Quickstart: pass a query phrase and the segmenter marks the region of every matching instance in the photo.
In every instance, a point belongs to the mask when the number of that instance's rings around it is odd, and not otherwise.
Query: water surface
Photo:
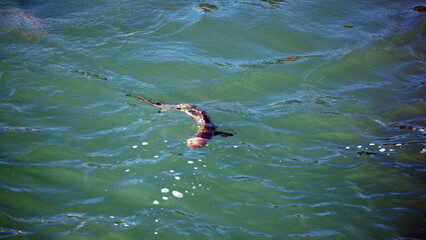
[[[380,239],[422,239],[425,235],[425,136],[426,132],[425,49],[426,23],[421,1],[311,1],[307,0],[269,1],[252,0],[242,1],[53,1],[3,1],[0,5],[0,85],[0,237],[19,239]],[[189,150],[184,142],[197,131],[197,124],[181,112],[157,113],[157,109],[128,97],[128,93],[171,103],[192,103],[207,111],[219,130],[237,133],[232,137],[215,137],[205,149]]]

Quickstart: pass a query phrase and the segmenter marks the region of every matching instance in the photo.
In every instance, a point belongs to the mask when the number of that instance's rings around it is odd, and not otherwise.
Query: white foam
[[[172,191],[172,195],[177,198],[183,198],[183,194],[180,192],[176,191]]]
[[[385,152],[387,150],[384,148],[380,148],[379,151],[381,152]]]
[[[193,164],[195,162],[191,161],[188,161],[188,164]]]
[[[133,145],[132,148],[134,148],[134,149],[138,147],[137,145]]]
[[[161,191],[163,193],[168,193],[170,190],[167,188],[162,188]]]
[[[158,205],[159,203],[159,201],[155,200],[153,202],[154,205]]]
[[[176,181],[177,180],[178,180],[182,179],[178,176],[175,176]]]
[[[142,142],[142,145],[148,145],[150,143],[146,142]]]

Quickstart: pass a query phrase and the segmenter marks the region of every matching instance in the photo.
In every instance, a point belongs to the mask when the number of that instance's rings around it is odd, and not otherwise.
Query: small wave
[[[321,55],[306,55],[304,56],[295,56],[285,57],[268,60],[261,60],[257,62],[251,63],[245,63],[237,64],[225,62],[226,63],[213,63],[213,65],[216,65],[222,67],[234,67],[249,68],[253,68],[264,67],[270,65],[275,65],[288,63],[295,62],[300,62],[306,60],[317,58],[322,58],[325,56]]]

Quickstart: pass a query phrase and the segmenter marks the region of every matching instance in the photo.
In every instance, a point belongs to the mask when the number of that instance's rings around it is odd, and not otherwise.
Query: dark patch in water
[[[283,5],[289,5],[288,1],[286,0],[260,0],[260,3],[250,2],[241,2],[244,4],[253,6],[257,6],[270,9],[278,9],[282,8]]]
[[[278,102],[270,104],[273,106],[280,105],[284,105],[299,104],[303,103],[304,102],[299,100],[293,99],[289,100],[285,100]]]
[[[79,215],[67,214],[66,217],[67,220],[72,219],[76,220],[81,219],[81,216]]]
[[[219,8],[232,7],[239,4],[265,8],[268,9],[281,9],[283,5],[289,5],[289,2],[286,0],[260,0],[258,1],[253,1],[233,2],[228,3],[222,2],[218,2],[217,4],[203,3],[197,5],[197,6],[202,12],[207,13],[212,11],[213,10],[218,10]]]
[[[304,208],[308,206],[306,206],[301,204],[291,204],[290,207],[300,208]]]
[[[112,169],[116,167],[116,166],[110,164],[106,164],[92,163],[89,162],[82,164],[86,167],[93,168],[97,168],[101,169],[103,168]]]
[[[327,106],[330,106],[337,101],[342,100],[342,98],[340,97],[329,96],[325,96],[323,97],[318,97],[315,101],[316,104]]]
[[[3,127],[2,130],[9,131],[35,131],[35,129],[27,127],[11,127],[5,126],[7,127]]]
[[[323,57],[320,55],[311,55],[309,56],[296,56],[286,57],[275,59],[264,61],[258,62],[260,63],[242,64],[238,66],[243,67],[256,67],[268,65],[272,65],[281,64],[289,62],[294,62],[305,59],[310,58],[314,58]]]
[[[234,177],[230,177],[233,179],[237,180],[241,182],[254,183],[261,183],[263,180],[250,177],[242,176],[238,176]]]
[[[171,152],[167,155],[172,156],[176,156],[181,157],[185,155],[183,153],[175,152]]]
[[[403,139],[403,137],[399,136],[394,136],[396,137],[391,137],[383,139],[383,140],[388,141],[393,141],[401,139]]]
[[[102,80],[110,80],[107,77],[94,73],[83,71],[73,70],[70,72],[77,74],[85,76],[92,77]]]
[[[222,67],[226,67],[226,66],[230,67],[235,66],[235,65],[228,63],[213,63],[213,65],[216,65]]]
[[[395,123],[390,126],[398,128],[401,130],[405,130],[407,129],[409,130],[413,130],[414,128],[414,126],[410,125],[406,125],[398,123]]]
[[[200,3],[202,4],[198,4],[198,8],[200,8],[202,12],[206,12],[204,13],[211,12],[212,10],[216,10],[219,8],[215,5],[206,3]]]
[[[410,9],[418,12],[426,12],[426,6],[417,6]]]
[[[45,27],[45,20],[37,17],[30,11],[25,7],[21,6],[18,2],[15,6],[4,10],[0,10],[1,28],[2,32],[9,33],[17,33],[21,35],[25,40],[29,40],[36,41],[41,40],[42,37],[47,34]]]
[[[286,100],[280,103],[285,104],[298,104],[303,103],[303,101],[297,100]]]
[[[205,229],[210,230],[219,228],[219,226],[217,225],[198,225],[198,228],[203,229]]]
[[[120,225],[124,224],[125,223],[127,222],[124,220],[120,220],[122,219],[114,221],[114,224],[119,226]]]
[[[274,5],[277,4],[287,3],[289,1],[285,0],[261,0],[259,1]]]
[[[395,123],[390,125],[393,127],[399,128],[399,130],[413,130],[426,131],[426,129],[422,127],[411,125],[403,124],[399,123]]]
[[[375,152],[361,151],[356,152],[361,156],[366,155],[367,156],[374,155],[378,155],[380,154]]]
[[[398,123],[394,123],[390,126],[400,129],[398,130],[410,130],[416,133],[421,135],[422,136],[426,136],[426,128],[417,125],[405,124]]]
[[[326,101],[321,99],[322,98],[317,98],[319,99],[316,99],[315,103],[321,105],[330,106],[330,103]]]
[[[7,238],[16,236],[27,235],[30,233],[26,232],[25,232],[18,230],[3,228],[1,228],[0,230],[0,234],[1,238]]]
[[[342,27],[353,29],[355,28],[355,26],[345,25]]]
[[[333,112],[330,111],[326,112],[321,112],[322,114],[335,115],[341,115],[341,113],[337,112]]]
[[[194,218],[196,216],[190,215],[192,214],[185,213],[181,211],[175,210],[174,212],[183,216]]]
[[[233,67],[237,66],[238,67],[249,68],[264,67],[262,66],[275,65],[282,64],[290,62],[295,62],[313,58],[320,58],[324,56],[322,55],[308,55],[304,56],[293,56],[280,58],[268,60],[261,61],[254,63],[241,64],[223,63],[213,63],[213,65],[216,65],[222,67]]]

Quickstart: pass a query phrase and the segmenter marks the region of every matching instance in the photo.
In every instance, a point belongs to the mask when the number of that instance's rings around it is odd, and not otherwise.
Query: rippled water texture
[[[0,3],[0,230],[0,238],[29,239],[376,239],[423,239],[426,235],[425,223],[426,89],[425,59],[426,13],[421,1],[274,0],[212,1],[162,1],[120,0],[74,1],[10,0]],[[145,97],[157,102],[194,104],[207,112],[220,131],[236,133],[231,137],[214,137],[205,148],[190,150],[185,141],[196,133],[198,125],[182,112],[157,113],[158,109],[131,98],[127,94]]]

